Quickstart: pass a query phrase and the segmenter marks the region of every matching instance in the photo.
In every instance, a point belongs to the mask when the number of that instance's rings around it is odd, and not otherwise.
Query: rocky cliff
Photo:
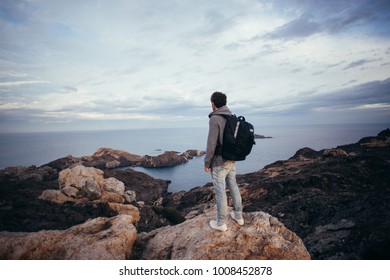
[[[295,234],[289,230],[276,218],[263,212],[252,212],[243,214],[246,222],[245,226],[239,226],[234,220],[227,220],[228,231],[223,233],[212,230],[209,226],[209,220],[214,219],[216,209],[213,208],[205,213],[187,220],[179,225],[173,226],[162,227],[148,233],[141,233],[138,238],[138,243],[144,245],[140,259],[177,259],[194,260],[211,259],[215,260],[232,259],[242,260],[253,259],[271,259],[275,260],[286,259],[284,260],[293,259],[305,260],[310,259],[310,255],[306,249],[301,239]]]
[[[288,228],[297,234],[303,241],[313,259],[390,259],[390,190],[390,132],[388,128],[377,136],[363,138],[357,143],[319,151],[306,148],[300,150],[290,159],[273,163],[256,172],[238,176],[238,182],[242,194],[245,212],[264,211],[276,217]],[[164,198],[163,206],[176,208],[185,216],[191,216],[196,215],[214,203],[211,184],[204,187],[194,189],[189,192],[172,193]]]
[[[182,153],[171,151],[167,151],[160,155],[156,156],[151,156],[147,155],[143,156],[132,154],[125,151],[108,148],[100,148],[92,156],[74,157],[71,155],[53,161],[45,165],[53,168],[59,171],[77,165],[83,165],[87,167],[95,167],[101,169],[110,169],[127,166],[158,167],[168,167],[185,163],[197,156],[202,156],[206,152],[199,150],[188,150]]]
[[[104,148],[91,157],[59,159],[41,167],[11,167],[0,171],[0,259],[277,259],[390,259],[390,208],[388,203],[390,196],[390,134],[388,129],[374,137],[364,138],[357,143],[320,151],[304,148],[300,150],[290,159],[276,162],[256,172],[237,176],[243,199],[246,223],[242,228],[229,220],[229,231],[222,233],[213,231],[208,226],[208,221],[214,216],[214,196],[211,184],[195,188],[187,192],[167,193],[168,182],[129,169],[123,170],[112,169],[114,159],[127,164],[132,160],[138,163],[143,160],[155,166],[160,161],[156,158],[150,159]]]
[[[106,218],[102,217],[89,220],[82,224],[74,226],[65,230],[45,230],[31,233],[21,232],[14,233],[8,232],[0,232],[0,259],[48,260],[66,260],[70,259],[77,260],[98,260],[102,259],[111,260],[116,260],[129,258],[132,254],[132,248],[134,243],[137,238],[137,231],[133,224],[134,218],[129,215],[118,215],[111,218]]]

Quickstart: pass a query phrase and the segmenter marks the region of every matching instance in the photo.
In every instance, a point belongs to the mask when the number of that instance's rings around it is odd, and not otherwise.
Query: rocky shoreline
[[[108,148],[100,148],[92,156],[74,157],[71,155],[53,161],[45,165],[60,171],[67,168],[77,165],[83,165],[87,167],[93,167],[104,170],[105,169],[112,169],[122,167],[144,167],[148,168],[163,167],[169,167],[185,163],[194,158],[204,155],[206,152],[199,150],[188,150],[184,153],[180,153],[175,151],[167,151],[160,155],[156,156],[151,156],[147,155],[143,156],[132,154],[125,151]]]
[[[104,148],[98,150],[94,155],[77,158],[70,156],[51,162],[40,167],[10,167],[0,171],[0,259],[246,259],[390,259],[390,149],[390,133],[388,129],[375,136],[363,138],[357,143],[319,151],[304,147],[289,159],[271,164],[256,172],[237,176],[243,199],[246,223],[242,228],[229,220],[227,233],[215,232],[208,227],[208,220],[214,216],[214,195],[211,183],[185,192],[167,193],[169,182],[152,178],[146,174],[129,169],[123,170],[116,168],[123,166],[143,166],[148,167],[167,166],[184,163],[194,157],[203,155],[203,151],[189,150],[184,153],[168,152],[156,157],[134,155],[126,152]]]

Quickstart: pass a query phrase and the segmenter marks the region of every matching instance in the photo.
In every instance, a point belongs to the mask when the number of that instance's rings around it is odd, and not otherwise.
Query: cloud
[[[76,87],[72,86],[64,86],[63,88],[65,92],[78,92],[78,89]]]
[[[376,104],[385,104],[390,105],[390,97],[389,93],[390,85],[390,79],[387,79],[383,81],[375,81],[340,90],[321,96],[316,97],[308,100],[308,105],[314,108],[316,107],[333,109],[344,110],[348,110],[352,108],[356,109],[358,108],[371,109],[375,109],[379,108]],[[383,109],[383,106],[379,107]]]
[[[371,59],[360,59],[356,61],[354,61],[350,63],[345,67],[344,66],[343,70],[347,70],[353,68],[361,66],[371,62],[375,61],[377,60]]]
[[[272,32],[265,35],[264,38],[268,39],[289,39],[303,37],[307,37],[316,33],[324,31],[321,25],[313,20],[312,16],[308,15],[302,15],[302,16],[287,23],[279,27]]]
[[[33,8],[27,1],[19,0],[3,0],[1,1],[0,2],[0,19],[1,19],[14,24],[20,24],[26,22],[30,17],[30,13],[29,13]]]
[[[32,81],[34,80],[29,80],[25,81],[16,81],[4,82],[0,82],[0,88],[3,87],[9,87],[25,85],[40,84],[47,84],[51,82],[47,81],[43,81],[39,80]]]
[[[289,1],[196,1],[118,1],[114,3],[105,1],[53,1],[0,1],[0,74],[0,117],[10,122],[14,119],[35,124],[61,121],[82,129],[86,122],[119,124],[125,127],[159,122],[170,125],[177,120],[179,126],[185,122],[200,125],[209,112],[209,96],[214,90],[223,91],[228,94],[232,107],[259,115],[289,116],[303,112],[341,110],[352,108],[368,111],[385,110],[388,103],[382,94],[370,101],[361,91],[357,85],[367,85],[373,81],[384,81],[390,77],[389,62],[389,16],[385,12],[389,7],[388,1],[293,0]]]
[[[352,110],[387,110],[389,113],[390,109],[390,104],[386,103],[374,103],[376,104],[372,104],[360,105],[355,107],[349,108]]]
[[[336,115],[332,117],[332,112],[337,113],[337,117],[343,119],[354,110],[358,115],[354,115],[355,121],[359,122],[366,117],[365,111],[373,111],[381,114],[380,121],[384,122],[390,115],[390,78],[382,81],[375,81],[354,86],[332,92],[320,93],[312,92],[308,93],[302,93],[286,98],[275,99],[269,102],[261,104],[254,104],[247,110],[251,116],[255,116],[259,114],[279,116],[291,116],[297,114],[303,116],[310,115],[314,113],[325,112],[329,113],[327,121],[332,121]],[[316,120],[315,115],[312,115],[312,121]],[[361,115],[359,116],[359,111]]]
[[[5,71],[0,71],[0,79],[9,78],[7,79],[12,78],[16,78],[25,77],[28,75],[25,73],[21,73],[10,70],[3,70]]]
[[[346,1],[330,0],[332,1],[318,0],[312,1],[304,0],[291,1],[291,4],[297,4],[296,13],[291,20],[278,27],[272,31],[266,34],[263,38],[270,39],[281,39],[286,40],[304,38],[317,34],[332,34],[346,32],[350,29],[356,28],[360,28],[366,32],[370,23],[373,28],[378,23],[388,22],[387,27],[390,22],[389,12],[390,8],[389,1],[383,0],[378,0],[374,1],[368,0],[355,0],[352,6],[351,1]],[[369,29],[378,34],[390,34],[390,27],[385,28],[381,25],[381,30]]]

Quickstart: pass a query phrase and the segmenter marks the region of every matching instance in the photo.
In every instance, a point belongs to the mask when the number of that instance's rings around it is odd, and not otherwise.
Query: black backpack
[[[252,148],[255,143],[254,136],[254,129],[253,125],[248,122],[246,122],[243,116],[236,117],[236,115],[221,115],[227,119],[226,125],[224,130],[223,141],[223,145],[217,145],[215,155],[221,155],[225,160],[241,161],[245,160],[247,155],[251,152]]]

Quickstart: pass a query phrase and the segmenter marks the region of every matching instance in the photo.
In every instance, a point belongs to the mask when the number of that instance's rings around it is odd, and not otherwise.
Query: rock
[[[99,199],[102,195],[102,190],[103,192],[102,186],[93,178],[87,178],[84,185],[81,189],[86,196],[89,200],[95,200]]]
[[[104,170],[104,178],[111,177],[115,178],[124,183],[126,191],[130,191],[134,194],[133,198],[128,198],[131,200],[136,198],[140,201],[144,201],[148,204],[153,204],[155,200],[167,193],[168,186],[168,182],[166,180],[156,179],[144,173],[132,170],[133,169],[127,169],[123,170]],[[127,195],[124,194],[125,200]]]
[[[0,259],[29,260],[109,260],[127,259],[131,257],[133,245],[137,237],[136,229],[133,225],[134,217],[127,215],[119,215],[112,218],[104,218],[100,217],[86,222],[80,225],[74,226],[66,230],[52,230],[35,232],[31,233],[21,232],[14,233],[8,232],[0,232]]]
[[[140,161],[140,166],[148,168],[163,167],[168,167],[182,164],[188,161],[196,156],[201,156],[205,154],[205,152],[200,150],[187,150],[186,152],[179,154],[178,152],[172,151],[167,151],[160,155],[156,156],[151,156],[145,155],[141,162]]]
[[[124,193],[124,195],[126,202],[131,203],[135,201],[136,201],[136,192],[131,190],[126,190]]]
[[[308,260],[310,256],[303,243],[298,236],[289,230],[275,218],[263,212],[245,213],[244,217],[246,224],[240,228],[233,220],[229,219],[227,224],[228,228],[228,232],[222,232],[216,231],[210,228],[209,223],[210,219],[214,218],[215,213],[211,211],[178,225],[161,228],[148,233],[143,233],[139,235],[139,242],[144,243],[145,249],[140,259],[202,260],[209,259],[215,260],[220,259],[237,259],[241,260],[254,259],[272,259],[276,260],[289,259]]]
[[[93,155],[91,161],[95,160],[96,161],[100,161],[98,160],[103,159],[105,163],[105,168],[112,168],[122,166],[138,165],[142,158],[141,156],[133,154],[120,150],[116,150],[108,148],[99,148]]]
[[[51,190],[44,191],[39,198],[56,202],[62,202],[71,201],[75,202],[88,201],[109,202],[124,203],[128,197],[128,194],[125,195],[125,187],[124,183],[115,178],[104,178],[104,173],[102,170],[91,167],[87,167],[79,165],[72,168],[68,168],[60,172],[59,179],[59,188],[62,193],[69,198],[67,199]]]
[[[62,191],[68,196],[76,198],[80,198],[84,197],[90,200],[96,200],[102,195],[103,185],[104,184],[103,171],[95,168],[80,165],[72,168],[68,168],[60,172],[59,177],[59,186]]]
[[[27,179],[25,176],[17,177],[5,175],[0,170],[0,231],[23,232],[34,232],[42,230],[59,230],[66,229],[72,226],[83,223],[89,219],[93,219],[97,217],[111,217],[119,213],[109,208],[107,204],[96,202],[89,202],[84,198],[77,199],[67,196],[59,190],[58,175],[45,177],[43,181],[35,181]],[[26,168],[25,171],[34,173],[39,172],[41,168]],[[45,197],[47,194],[50,198]]]
[[[120,181],[115,178],[111,177],[111,178],[104,179],[104,190],[108,191],[109,192],[113,192],[122,196],[123,196],[125,191],[125,187],[124,183]]]
[[[127,215],[131,215],[133,219],[133,223],[141,221],[140,220],[140,213],[137,207],[133,206],[133,205],[118,203],[108,203],[109,207],[117,212],[121,215],[125,214]]]
[[[39,168],[33,165],[28,167],[19,166],[13,167],[8,167],[0,171],[0,177],[7,180],[20,182],[25,181],[29,181],[40,182],[45,181],[52,180],[57,178],[58,174],[56,170],[48,166],[43,167]]]
[[[169,225],[170,225],[169,221],[161,215],[156,214],[156,213],[152,208],[151,206],[144,204],[144,202],[137,202],[137,205],[141,208],[139,209],[141,218],[137,225],[138,232],[149,232],[157,228],[163,227]]]
[[[145,167],[149,168],[162,167],[167,167],[176,165],[184,163],[187,161],[184,157],[180,156],[177,152],[169,151],[167,151],[160,155],[156,156],[151,156],[145,155],[143,159],[139,165]]]
[[[100,202],[107,203],[111,202],[118,203],[124,203],[125,201],[125,200],[124,196],[122,196],[116,193],[110,192],[103,192],[101,196],[96,200],[93,201],[96,202]]]
[[[72,186],[66,186],[61,189],[61,192],[67,196],[67,197],[77,199],[75,198],[81,197],[81,195],[78,188],[76,188]],[[49,197],[44,195],[41,197]]]
[[[214,192],[214,188],[211,182],[202,187],[196,187],[187,192],[183,191],[174,193],[170,193],[164,196],[164,199],[162,203],[162,207],[169,207],[178,209],[182,214],[185,217],[191,213],[190,217],[204,213],[206,211],[215,205]]]
[[[303,159],[307,158],[312,159],[317,157],[318,156],[318,152],[308,147],[304,147],[304,148],[299,149],[292,158],[293,159]]]
[[[382,138],[384,140],[388,139],[389,137],[390,139],[390,129],[388,128],[384,130],[379,133],[378,132],[378,137]]]
[[[185,152],[181,154],[187,161],[194,158],[195,157],[199,157],[205,155],[206,152],[202,150],[195,150],[191,149],[193,150],[188,150]]]
[[[326,157],[331,157],[342,156],[346,156],[348,155],[344,150],[340,149],[325,149],[323,152],[323,156]]]
[[[58,190],[54,190],[50,189],[42,192],[42,194],[37,198],[39,199],[53,202],[59,204],[63,204],[66,202],[82,202],[82,199],[74,199],[73,197],[66,194],[65,193]]]
[[[358,144],[359,144],[364,147],[386,147],[390,145],[390,130],[388,127],[387,129],[382,131],[375,137],[373,136],[365,137],[359,140]]]
[[[390,190],[388,182],[390,182],[390,137],[380,136],[372,138],[359,140],[359,143],[340,146],[326,151],[324,156],[324,151],[317,152],[308,148],[302,149],[290,160],[276,162],[256,172],[237,176],[239,185],[247,184],[241,190],[245,211],[264,211],[274,216],[279,216],[281,222],[298,235],[304,242],[313,259],[390,259],[390,208],[386,206],[390,198]]]
[[[353,237],[351,235],[352,231],[351,230],[357,225],[353,222],[345,219],[343,219],[335,224],[330,224],[316,227],[315,232],[306,237],[305,240],[306,244],[311,247],[311,251],[316,254],[326,254],[329,250],[337,248],[340,244]],[[340,251],[328,259],[349,259],[349,257],[344,253]],[[358,250],[355,251],[358,252]]]
[[[199,150],[188,150],[182,154],[175,152],[169,151],[157,156],[141,156],[129,153],[125,151],[106,148],[99,148],[92,156],[74,157],[70,155],[66,157],[55,160],[43,166],[50,167],[59,171],[79,165],[97,168],[102,170],[128,166],[157,167],[165,167],[172,166],[184,163],[196,156],[202,156],[206,152]]]

